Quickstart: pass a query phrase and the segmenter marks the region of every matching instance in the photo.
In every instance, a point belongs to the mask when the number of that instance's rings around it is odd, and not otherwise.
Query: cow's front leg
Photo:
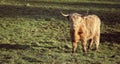
[[[77,45],[80,39],[80,37],[78,33],[78,28],[73,28],[75,29],[71,29],[70,31],[72,44],[72,53],[76,53],[75,52],[77,48]]]
[[[77,48],[77,42],[72,42],[72,48],[73,46],[72,51],[72,53],[76,53],[75,52]]]
[[[86,46],[87,41],[88,40],[84,39],[80,41],[82,41],[82,44],[83,52],[86,52],[87,51]]]
[[[80,38],[79,35],[75,35],[72,41],[72,45],[73,49],[72,47],[72,53],[76,53],[75,52],[77,48],[77,44],[78,44]]]

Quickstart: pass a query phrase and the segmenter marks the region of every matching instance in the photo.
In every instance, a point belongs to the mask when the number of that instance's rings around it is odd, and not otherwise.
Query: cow
[[[101,22],[100,18],[96,15],[92,14],[94,15],[84,15],[84,16],[78,13],[65,14],[61,12],[61,14],[67,18],[69,22],[70,26],[70,33],[72,45],[72,53],[75,53],[77,46],[77,45],[80,40],[82,44],[82,48],[83,52],[86,52],[91,49],[91,48],[94,42],[96,44],[95,48],[97,52],[99,50],[98,47],[99,49],[100,35],[100,28]],[[88,45],[89,43],[88,48],[86,44],[87,44],[87,42],[89,42]]]

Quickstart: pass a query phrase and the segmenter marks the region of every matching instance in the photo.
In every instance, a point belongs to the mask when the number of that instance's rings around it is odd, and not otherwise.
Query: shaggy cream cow
[[[83,15],[76,13],[69,14],[65,14],[61,13],[63,16],[67,17],[68,20],[70,25],[70,32],[72,45],[73,49],[72,47],[72,52],[73,54],[76,50],[77,46],[77,44],[79,41],[79,39],[82,43],[83,52],[86,52],[87,50],[87,49],[86,45],[88,40],[89,40],[88,50],[91,49],[93,42],[95,42],[96,46],[96,50],[98,50],[100,38],[100,28],[101,22],[98,16],[94,15],[81,16]]]

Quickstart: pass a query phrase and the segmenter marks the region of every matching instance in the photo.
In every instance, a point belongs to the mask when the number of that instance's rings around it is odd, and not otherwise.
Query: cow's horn
[[[86,15],[90,14],[89,13],[89,10],[88,8]]]
[[[62,15],[66,17],[70,15],[69,14],[65,14],[61,12],[60,12]]]

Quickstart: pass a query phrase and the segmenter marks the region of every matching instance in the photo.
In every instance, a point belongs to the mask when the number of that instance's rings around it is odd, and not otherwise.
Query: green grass
[[[119,0],[95,0],[91,1],[87,0],[81,1],[83,0],[73,0],[75,1],[67,0],[59,0],[61,1],[55,0],[50,0],[52,1],[46,0],[0,0],[0,64],[119,64],[120,62],[120,50],[119,52],[120,46],[120,39],[119,35],[120,31],[120,12],[119,14],[120,8],[119,10],[120,6]],[[64,11],[62,12],[67,13],[77,12],[82,14],[86,14],[86,12],[89,8],[89,14],[94,14],[98,15],[101,19],[102,23],[101,28],[101,37],[100,48],[100,52],[96,52],[92,50],[86,54],[85,55],[82,51],[81,43],[79,43],[79,45],[77,49],[76,55],[72,55],[71,52],[71,48],[72,48],[70,40],[69,30],[69,26],[67,21],[60,13],[60,11]]]

